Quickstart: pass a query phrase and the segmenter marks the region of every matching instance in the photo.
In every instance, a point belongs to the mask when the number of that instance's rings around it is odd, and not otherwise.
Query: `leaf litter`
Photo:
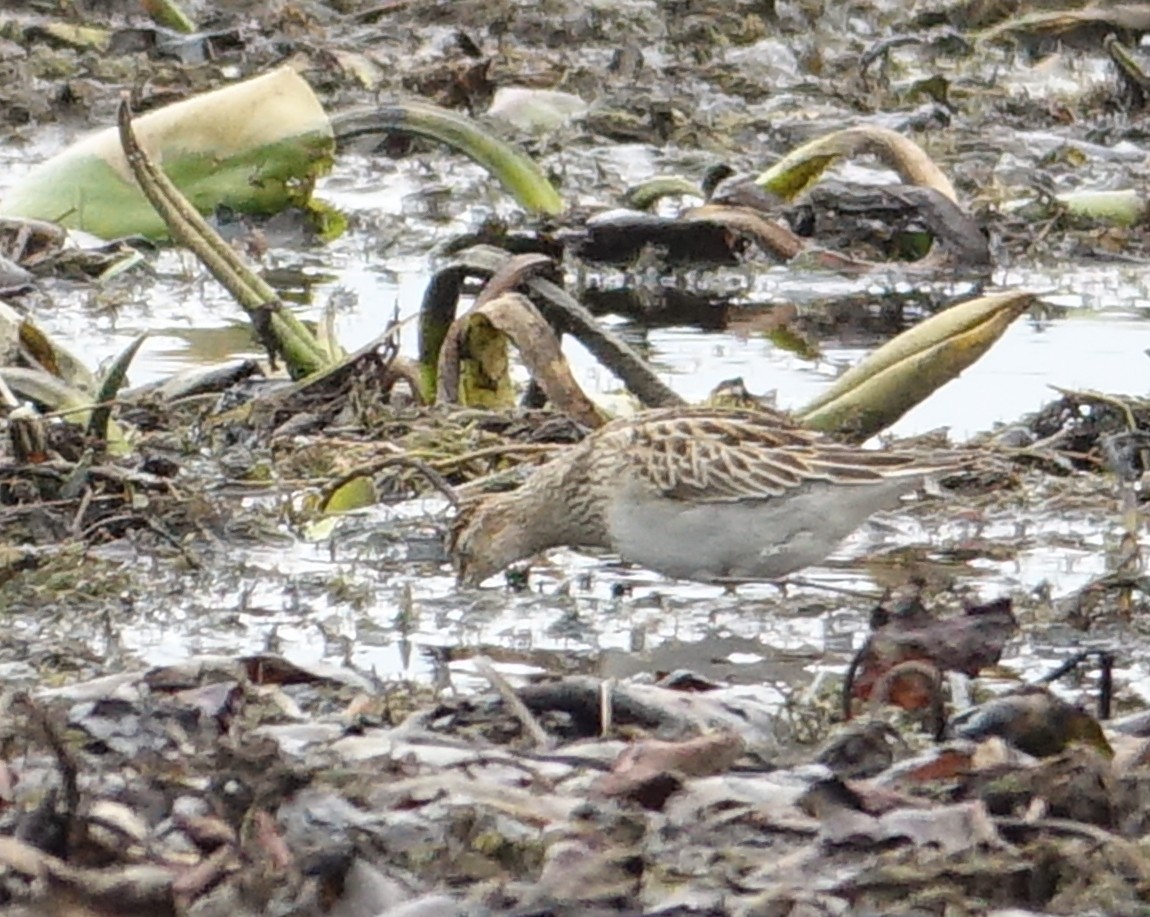
[[[1143,651],[1117,638],[1112,659],[1091,675],[1074,668],[1052,687],[1010,653],[1063,630],[1066,651],[1130,633],[1145,602],[1130,495],[1144,468],[1139,436],[1150,414],[1141,400],[1069,391],[1040,414],[987,438],[994,460],[946,485],[963,503],[922,503],[910,515],[943,535],[929,550],[868,559],[867,574],[899,591],[859,655],[864,686],[905,665],[939,691],[942,713],[924,731],[916,700],[882,706],[864,689],[860,717],[834,725],[843,696],[810,681],[810,658],[776,653],[777,674],[798,669],[782,701],[767,680],[652,670],[638,678],[602,677],[599,654],[502,645],[488,637],[457,647],[423,641],[430,678],[412,683],[355,664],[338,622],[323,632],[323,662],[293,663],[276,650],[284,608],[263,608],[243,569],[222,569],[237,555],[289,545],[314,510],[295,497],[359,473],[385,502],[433,490],[427,469],[458,486],[503,486],[584,430],[547,412],[419,406],[398,350],[384,345],[315,387],[289,388],[246,369],[130,402],[117,416],[142,432],[130,462],[94,454],[73,426],[21,429],[2,458],[3,600],[12,623],[0,639],[6,686],[0,698],[0,899],[8,912],[30,914],[831,914],[1138,913],[1145,909],[1146,749],[1139,697],[1121,680]],[[809,71],[827,76],[861,54],[829,20],[817,42],[773,39],[812,10],[760,4],[682,6],[652,18],[649,5],[398,3],[260,9],[224,14],[188,39],[127,20],[126,6],[93,31],[65,27],[65,14],[5,9],[7,122],[111,122],[113,95],[98,89],[135,80],[126,45],[148,56],[156,85],[192,92],[218,82],[220,54],[254,70],[296,53],[334,101],[404,85],[438,101],[478,111],[508,74],[601,96],[585,125],[596,142],[621,138],[734,154],[768,131],[796,146],[813,132],[801,119],[777,118],[765,86],[792,92]],[[433,546],[439,519],[419,516],[348,533],[333,552],[383,551],[382,574],[407,584],[382,600],[337,577],[280,575],[297,617],[319,606],[317,595],[394,613],[394,633],[461,609],[412,595],[412,583],[442,575],[442,553],[415,551],[420,530]],[[226,611],[275,617],[265,649],[144,666],[125,640],[199,583],[214,582]],[[1053,531],[1082,551],[1117,561],[1068,597],[1021,593],[979,612],[959,580],[1052,542]],[[1020,218],[1008,206],[982,214],[1009,248],[1052,256],[1138,249],[1142,228],[1076,232],[1057,206]],[[958,7],[944,11],[989,46],[1027,34],[1040,46],[1052,31],[1100,48],[1099,23],[1125,37],[1144,30],[1136,12],[1018,18]],[[903,42],[885,43],[877,82],[848,87],[864,110],[895,108],[916,89],[898,77],[951,46],[936,19],[874,4],[879,29],[922,28],[922,60],[907,59]],[[653,45],[682,67],[682,85],[655,99],[607,73],[656,77],[637,63]],[[1037,104],[989,100],[981,117],[1011,116],[1012,142],[1025,154],[1028,124],[1060,115]],[[566,583],[568,645],[598,594]],[[1069,513],[1125,532],[1110,549],[1086,530],[1058,530]],[[774,606],[810,616],[830,603],[797,589]],[[966,184],[992,185],[986,159],[958,157]],[[1043,164],[1056,184],[1074,176],[1075,155],[1063,152]],[[974,703],[959,713],[954,670],[973,680]],[[265,396],[246,414],[235,377]],[[596,572],[620,587],[613,609],[627,603],[628,576]],[[499,593],[489,600],[515,610],[536,597]],[[1118,719],[1086,702],[1113,690]],[[751,48],[737,68],[712,49]],[[874,604],[847,598],[855,626]],[[78,270],[104,271],[108,252],[98,252]],[[468,662],[481,680],[457,686]],[[209,619],[228,643],[227,615]],[[623,193],[621,175],[606,175],[607,190]],[[902,243],[879,232],[880,252]],[[48,103],[37,80],[61,90]],[[424,237],[398,243],[424,252]],[[1052,643],[1038,655],[1049,672]]]

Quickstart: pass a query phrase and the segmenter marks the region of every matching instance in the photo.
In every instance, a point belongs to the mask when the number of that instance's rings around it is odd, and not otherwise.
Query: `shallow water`
[[[1035,411],[1054,396],[1050,386],[1125,394],[1143,393],[1150,373],[1150,295],[1144,269],[1132,264],[1090,264],[997,269],[991,286],[1041,291],[1059,316],[1021,318],[976,365],[900,420],[889,431],[903,437],[946,426],[957,441]],[[110,359],[143,330],[151,335],[133,364],[132,384],[141,384],[178,371],[240,356],[260,356],[241,312],[186,252],[166,252],[154,259],[158,279],[126,278],[95,298],[89,288],[57,284],[57,309],[36,317],[47,331],[97,364]],[[778,348],[765,337],[686,327],[651,327],[608,317],[633,342],[639,342],[669,385],[689,400],[701,400],[720,382],[740,375],[752,392],[775,392],[781,407],[799,408],[830,384],[840,371],[861,359],[871,348],[822,338],[820,361],[807,360]],[[356,305],[338,310],[336,325],[342,343],[350,350],[377,336],[395,311],[403,322],[403,352],[415,352],[417,314],[430,269],[426,256],[382,251],[370,232],[356,232],[324,250],[304,253],[272,252],[269,266],[290,266],[321,279],[309,288],[310,304],[299,310],[304,317],[316,317],[330,297],[350,292]],[[878,278],[792,278],[782,268],[760,265],[751,271],[730,272],[727,283],[747,288],[743,299],[756,306],[819,297],[872,292],[877,304],[889,288]],[[370,221],[399,210],[413,185],[402,171],[383,190],[373,191],[364,162],[340,163],[319,188],[320,196]],[[619,384],[574,341],[565,346],[579,382],[595,396],[617,392]],[[431,229],[429,245],[449,238],[469,223],[463,216]],[[974,294],[968,284],[953,286],[954,302]],[[699,274],[669,282],[692,283]],[[711,275],[707,288],[723,285]],[[895,291],[910,289],[906,283],[895,283]]]
[[[642,667],[662,669],[689,665],[727,677],[786,682],[798,671],[834,670],[859,645],[876,588],[866,571],[843,561],[893,545],[953,541],[962,535],[963,522],[931,532],[929,523],[901,515],[860,531],[824,568],[808,571],[802,579],[858,594],[854,599],[813,586],[790,589],[784,607],[773,586],[745,587],[732,597],[713,587],[675,583],[568,551],[553,552],[534,581],[542,593],[513,597],[499,590],[459,594],[444,567],[407,562],[412,545],[397,539],[383,547],[341,534],[335,545],[287,542],[281,547],[245,551],[243,568],[201,576],[161,614],[147,614],[120,629],[124,648],[151,661],[175,660],[190,652],[232,652],[272,647],[299,661],[341,657],[386,676],[432,678],[433,665],[421,649],[446,646],[503,647],[523,656],[549,652],[586,654],[611,673]],[[1150,301],[1142,273],[1129,265],[1067,264],[1058,270],[1016,267],[995,272],[994,285],[1041,290],[1056,312],[1020,319],[981,361],[898,422],[891,432],[907,436],[947,426],[956,441],[1017,419],[1055,397],[1050,385],[1132,394],[1144,391],[1150,338]],[[470,211],[442,223],[404,219],[405,197],[417,188],[410,163],[375,168],[369,161],[347,156],[320,188],[320,194],[359,218],[360,229],[320,252],[272,251],[268,265],[299,268],[317,277],[301,314],[314,318],[330,297],[342,297],[336,328],[347,349],[377,336],[394,312],[408,320],[417,313],[430,268],[423,251],[471,224]],[[121,350],[140,330],[151,332],[131,372],[133,385],[236,356],[259,356],[238,310],[187,254],[166,251],[153,260],[157,277],[136,273],[97,293],[77,285],[53,284],[56,308],[36,318],[48,332],[96,364]],[[877,342],[822,340],[817,362],[780,350],[764,337],[683,327],[648,327],[625,319],[605,318],[642,347],[670,385],[689,400],[703,399],[718,382],[740,375],[752,392],[774,391],[785,408],[804,405]],[[1104,533],[1117,538],[1118,511],[1104,499],[1100,514],[1038,516],[1026,529],[1033,545],[1006,562],[980,562],[959,573],[959,583],[975,598],[1047,588],[1058,597],[1105,571]],[[725,281],[756,305],[871,291],[877,300],[888,289],[879,279],[797,278],[780,268],[764,267],[735,272]],[[431,500],[378,509],[348,526],[394,525],[398,516],[433,559],[444,508]],[[596,397],[616,399],[619,384],[579,347],[566,345],[579,382]],[[452,178],[479,190],[477,207],[508,209],[477,169],[465,164],[448,168]],[[1013,649],[1021,675],[1039,674],[1062,652],[1049,643],[1038,651],[1021,643]],[[982,537],[1012,539],[1019,524],[1016,512],[981,524]],[[629,176],[642,156],[614,152],[608,158]],[[415,352],[415,322],[404,323],[402,350]],[[334,580],[354,584],[352,600],[330,587]],[[625,599],[612,598],[612,585],[626,583],[633,590]],[[398,237],[398,228],[415,222],[418,237]],[[1132,663],[1128,678],[1146,681],[1141,665]],[[970,293],[957,284],[954,300]]]

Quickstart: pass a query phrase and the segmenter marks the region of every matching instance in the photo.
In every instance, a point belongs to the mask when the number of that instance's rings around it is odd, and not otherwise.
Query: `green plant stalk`
[[[131,111],[126,98],[120,104],[118,123],[125,156],[141,189],[152,205],[163,218],[174,240],[192,250],[214,276],[231,294],[257,325],[263,320],[262,311],[270,312],[267,318],[272,333],[293,378],[301,378],[317,371],[330,363],[322,347],[309,330],[290,311],[280,308],[278,295],[267,283],[252,272],[186,199],[140,146],[131,126]]]
[[[818,137],[793,150],[755,179],[757,185],[790,201],[820,178],[822,173],[837,160],[869,153],[875,155],[883,164],[897,172],[905,182],[933,188],[953,202],[957,202],[957,194],[949,179],[915,142],[889,129],[871,125],[859,125]]]
[[[662,199],[669,196],[688,195],[700,198],[706,197],[698,184],[679,176],[657,176],[627,189],[623,196],[623,201],[627,207],[642,211],[649,211]]]
[[[903,332],[880,347],[837,379],[835,383],[801,410],[800,417],[814,412],[902,361],[910,359],[950,340],[958,339],[970,332],[993,327],[996,319],[1007,314],[1011,321],[1034,302],[1035,295],[1026,291],[1007,291],[989,294],[953,306]]]
[[[192,34],[197,30],[194,22],[174,0],[141,0],[144,11],[159,25],[184,34]]]
[[[850,441],[862,441],[881,431],[979,359],[1001,336],[1009,325],[1035,301],[1035,295],[1021,290],[988,295],[956,305],[897,336],[843,375],[835,384],[794,416],[806,427],[843,436]]]
[[[464,265],[453,265],[442,268],[432,275],[422,301],[419,316],[419,366],[422,394],[425,404],[435,400],[438,382],[438,358],[449,328],[455,317],[463,283],[468,272]]]
[[[477,122],[460,114],[428,103],[410,101],[390,105],[377,109],[354,109],[332,117],[332,125],[338,139],[389,132],[403,132],[434,139],[459,151],[476,162],[498,179],[523,207],[536,213],[555,217],[565,210],[564,202],[536,163],[521,151],[490,134]]]
[[[87,429],[89,436],[107,441],[109,423],[111,418],[112,404],[126,380],[128,368],[147,336],[147,331],[138,335],[115,360],[105,375],[96,396],[97,406],[92,410]]]

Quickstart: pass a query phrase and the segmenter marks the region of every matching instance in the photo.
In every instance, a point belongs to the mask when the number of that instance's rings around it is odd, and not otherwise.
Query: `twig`
[[[519,443],[507,443],[499,445],[481,448],[470,452],[435,460],[435,465],[442,470],[482,459],[497,457],[513,454],[534,455],[549,455],[565,447],[559,444]]]
[[[499,694],[512,713],[520,722],[535,747],[548,751],[555,746],[552,739],[542,727],[505,678],[497,672],[485,657],[477,656],[472,660],[479,671]]]
[[[360,477],[371,477],[383,469],[393,466],[405,466],[410,467],[422,474],[433,486],[445,496],[452,506],[458,506],[460,501],[454,487],[437,471],[426,462],[406,455],[397,455],[381,459],[367,465],[353,469],[341,476],[324,488],[322,495],[321,505],[325,505],[334,493],[353,479]]]

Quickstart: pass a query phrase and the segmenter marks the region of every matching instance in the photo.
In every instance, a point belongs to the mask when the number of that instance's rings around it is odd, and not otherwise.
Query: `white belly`
[[[920,475],[855,486],[814,484],[781,499],[727,503],[692,504],[664,498],[635,499],[627,496],[612,503],[606,514],[613,549],[624,559],[672,577],[702,581],[768,580],[780,578],[824,559],[847,536],[875,512],[897,505],[899,496],[915,489],[922,481]]]

